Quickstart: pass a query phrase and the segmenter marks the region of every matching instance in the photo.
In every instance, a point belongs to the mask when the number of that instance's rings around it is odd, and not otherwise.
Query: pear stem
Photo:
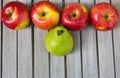
[[[57,35],[59,36],[65,31],[62,30],[57,30]]]

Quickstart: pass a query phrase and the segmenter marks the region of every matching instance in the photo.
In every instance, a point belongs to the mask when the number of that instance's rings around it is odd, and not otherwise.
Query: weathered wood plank
[[[50,56],[50,67],[51,71],[50,69],[50,75],[51,77],[49,78],[65,78],[65,70],[64,66],[65,68],[64,63],[64,57],[59,57],[51,55]],[[62,0],[48,0],[50,1],[56,5],[59,9],[60,11],[62,8]]]
[[[98,45],[99,49],[98,47],[99,51],[99,57],[100,71],[100,77],[105,78],[114,78],[114,70],[113,55],[112,42],[112,38],[110,38],[111,36],[111,32],[109,31],[107,32],[101,32],[97,35],[99,35],[98,38]]]
[[[0,20],[0,78],[1,78],[1,72],[2,74],[1,69],[1,65],[2,65],[1,61],[2,53],[2,48],[1,50],[2,46],[2,41],[1,43],[2,39],[2,34],[1,36],[2,32],[2,27],[1,29],[2,25],[1,21]],[[2,8],[2,0],[0,0],[0,12]],[[0,16],[1,18],[1,14]]]
[[[115,59],[115,63],[116,67],[115,65],[116,69],[115,67],[116,73],[116,78],[120,78],[120,19],[119,22],[117,25],[117,26],[113,31],[113,36],[114,40],[113,38],[114,42],[114,47]],[[111,2],[117,9],[120,15],[120,1],[118,0],[111,0]]]
[[[21,78],[32,78],[32,44],[31,37],[32,39],[31,35],[31,31],[30,28],[29,28],[19,31],[18,36],[18,77]]]
[[[30,25],[26,28],[18,31],[18,78],[32,78],[32,32],[31,25]],[[18,0],[28,6],[30,10],[31,4],[31,0]]]
[[[50,58],[51,56],[50,61],[50,78],[65,78],[65,74],[64,61],[64,57],[60,57],[51,55]]]
[[[45,48],[44,43],[44,39],[47,32],[46,30],[42,30],[35,26],[34,27],[34,77],[37,78],[49,78],[49,55]],[[41,0],[34,0],[34,3],[36,3],[40,1]]]
[[[97,61],[97,51],[96,47],[97,49],[96,44],[96,31],[95,30],[89,22],[89,25],[83,30],[82,30],[81,34],[82,32],[82,53],[83,67],[83,78],[98,78],[98,67],[97,64],[98,66]],[[91,8],[94,4],[94,0],[80,0],[80,3],[85,5],[89,10],[89,12]]]
[[[67,78],[82,78],[82,73],[81,69],[82,71],[81,67],[82,63],[81,65],[81,49],[80,51],[81,47],[80,43],[81,45],[80,40],[80,32],[79,31],[77,32],[72,32],[72,33],[74,40],[74,47],[72,51],[69,55],[66,56],[66,62],[67,66],[66,64],[67,68],[67,71],[66,69],[67,73]],[[78,0],[65,0],[65,3],[66,5],[72,2],[78,2]]]
[[[34,36],[34,54],[35,52],[34,57],[34,65],[35,63],[34,67],[35,65],[34,70],[35,73],[34,74],[35,78],[49,78],[49,63],[48,54],[44,46],[44,42],[43,44],[44,40],[44,38],[47,32],[48,31],[40,30],[40,29],[35,27]]]
[[[16,31],[8,29],[7,26],[6,28],[4,24],[3,27],[3,45],[2,60],[2,78],[16,78],[17,74],[16,76],[17,69],[16,71],[16,55],[17,45],[16,40],[17,36],[16,35]],[[3,0],[3,5],[4,5],[9,2],[13,0]]]
[[[117,32],[120,32],[120,27],[117,27],[113,32],[114,34],[113,33],[114,37],[114,47],[115,59],[115,63],[116,67],[115,65],[116,69],[115,67],[116,73],[116,78],[120,78],[120,52],[119,54],[120,50],[119,52],[120,46],[120,40],[119,42],[120,38],[120,34]],[[120,26],[120,21],[118,25],[119,26]]]
[[[74,32],[73,34],[72,32],[74,39],[74,47],[71,54],[67,55],[66,61],[67,65],[66,64],[67,68],[67,77],[70,78],[82,78],[82,72],[81,69],[82,71],[81,67],[82,63],[81,62],[81,56],[80,51],[81,53],[80,48],[81,50],[80,45],[80,37],[78,32]]]
[[[100,76],[102,78],[114,78],[114,69],[113,54],[112,39],[112,32],[110,31],[102,32],[104,31],[98,31],[98,46],[99,58]],[[102,2],[105,1],[103,2],[108,2],[109,4],[109,0],[96,0],[96,3]]]

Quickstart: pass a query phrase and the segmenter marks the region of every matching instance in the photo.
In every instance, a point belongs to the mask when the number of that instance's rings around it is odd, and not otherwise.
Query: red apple
[[[60,15],[58,8],[52,3],[47,1],[41,1],[39,2],[33,6],[32,10],[31,11],[31,17],[34,24],[40,28],[46,30],[48,30],[52,28],[58,24],[59,23]]]
[[[118,22],[119,18],[119,14],[116,8],[112,5],[108,3],[102,2],[100,3],[99,3],[94,6],[93,7],[91,10],[90,15],[91,21],[94,27],[99,30],[104,31],[110,30],[114,28]]]
[[[81,30],[87,26],[88,22],[88,20],[89,16],[87,15],[89,15],[88,12],[87,8],[83,5],[78,3],[71,3],[67,5],[63,8],[62,13],[61,21],[64,26],[69,29],[75,31]]]
[[[27,7],[27,6],[20,2],[16,1],[12,1],[8,3],[3,7],[1,15],[2,17],[2,22],[9,28],[15,30],[19,30],[25,28],[30,22],[29,11]]]

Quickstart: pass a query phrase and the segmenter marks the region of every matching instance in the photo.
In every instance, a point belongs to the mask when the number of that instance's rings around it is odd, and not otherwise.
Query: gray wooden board
[[[50,72],[51,70],[50,74],[51,73],[50,77],[53,78],[65,78],[65,74],[64,61],[64,57],[59,57],[51,55],[50,58],[51,56],[50,61]]]
[[[67,78],[82,78],[82,73],[81,64],[82,66],[81,59],[81,55],[80,51],[81,53],[80,48],[81,50],[80,45],[80,40],[79,42],[80,38],[79,33],[77,32],[76,32],[72,33],[72,34],[74,38],[74,44],[75,44],[73,49],[71,53],[67,55],[66,63],[67,65],[66,64],[67,68]]]
[[[96,47],[97,49],[96,44],[96,32],[94,28],[92,27],[91,23],[89,23],[86,28],[82,30],[82,37],[81,35],[82,39],[82,53],[83,67],[83,78],[98,78],[98,67],[97,64],[98,66],[97,61],[97,51]],[[86,6],[90,12],[91,7],[94,5],[94,0],[87,0],[89,1],[84,0],[80,0],[80,3]]]
[[[68,55],[66,57],[66,62],[67,66],[66,64],[67,68],[67,71],[66,69],[67,73],[67,78],[82,78],[82,73],[81,64],[82,66],[81,61],[81,49],[80,51],[81,47],[80,43],[81,45],[80,40],[80,32],[78,31],[76,32],[71,32],[74,40],[74,46],[72,52]],[[65,0],[65,3],[66,5],[72,2],[78,2],[78,0]]]
[[[114,40],[113,38],[114,42],[114,51],[115,55],[114,53],[115,57],[115,66],[116,74],[116,78],[120,78],[120,18],[119,20],[119,24],[118,22],[117,26],[113,31],[113,36]],[[120,16],[120,1],[118,0],[111,0],[111,3],[115,6],[119,13]],[[118,4],[118,2],[119,2],[119,3]]]
[[[65,74],[64,61],[64,57],[59,57],[51,55],[50,56],[50,67],[51,71],[50,69],[50,75],[51,77],[49,78],[65,78]],[[56,5],[59,9],[60,11],[62,8],[62,0],[48,0],[50,1]]]
[[[3,26],[3,45],[2,60],[2,78],[16,78],[17,76],[16,71],[17,73],[17,71],[16,67],[17,69],[16,64],[17,64],[16,61],[16,56],[17,44],[16,40],[17,36],[16,35],[16,31],[9,29],[7,27],[6,28],[4,24]],[[3,0],[3,5],[4,5],[9,2],[13,0]]]
[[[110,31],[102,32],[104,31],[97,31],[98,33],[98,46],[99,58],[100,76],[102,78],[114,78],[114,66],[113,57],[113,53],[112,38],[112,32]],[[102,2],[105,1],[103,2],[108,2],[109,4],[109,0],[97,0],[96,3]]]
[[[120,33],[119,35],[120,29],[120,23],[119,21],[118,27],[117,27],[113,30],[114,38],[114,46],[115,60],[115,66],[116,74],[116,78],[120,78]]]
[[[45,48],[44,43],[45,36],[47,32],[47,30],[42,30],[39,28],[35,26],[34,27],[34,77],[37,78],[49,78],[49,55]],[[34,0],[34,4],[40,1],[38,0]]]
[[[35,27],[34,36],[34,74],[35,78],[49,78],[49,64],[48,53],[45,48],[44,45],[44,40],[45,34],[48,32],[44,30],[40,30],[39,28]]]
[[[32,29],[30,28],[32,28],[30,24],[29,26],[23,29],[18,31],[18,78],[32,78],[32,44],[33,46],[32,41]],[[18,1],[25,3],[23,4],[27,5],[27,8],[28,6],[30,10],[31,5],[30,7],[31,3],[31,0],[20,0]]]
[[[32,78],[32,44],[31,41],[32,43],[31,38],[32,38],[31,35],[31,31],[30,30],[32,29],[28,28],[25,28],[27,29],[21,30],[19,31],[18,36],[18,77],[21,78]]]
[[[1,50],[2,47],[1,44],[2,38],[1,33],[2,35],[2,31],[1,26],[2,28],[1,23],[1,19],[0,22],[0,69],[1,71],[1,63],[2,65],[1,60],[2,54],[1,56],[2,52],[2,48]],[[3,0],[0,0],[0,10],[1,12],[2,1]],[[0,78],[1,78],[1,73],[3,72],[0,71]],[[1,14],[0,16],[1,18]]]

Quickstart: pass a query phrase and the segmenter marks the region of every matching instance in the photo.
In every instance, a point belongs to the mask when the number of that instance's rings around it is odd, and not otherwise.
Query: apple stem
[[[76,17],[76,13],[73,13],[72,16],[75,17]]]
[[[9,10],[7,14],[10,18],[11,17],[13,13],[10,11]]]
[[[106,15],[105,13],[104,18],[107,19],[108,17],[107,13]]]
[[[70,17],[74,18],[76,17],[76,13],[74,11],[73,13],[69,15],[69,18],[72,18]]]
[[[41,15],[44,16],[47,14],[44,12],[42,12]]]
[[[62,30],[57,30],[57,35],[59,36],[65,31]]]

